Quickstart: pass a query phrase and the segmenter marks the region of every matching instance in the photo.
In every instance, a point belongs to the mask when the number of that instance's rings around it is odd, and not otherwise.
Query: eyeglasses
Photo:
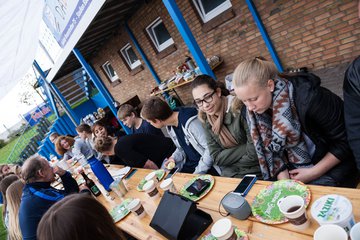
[[[202,99],[198,99],[194,100],[194,104],[198,106],[198,107],[202,107],[204,101],[206,103],[211,103],[213,100],[213,96],[216,92],[217,91],[213,91],[212,93],[206,96],[201,100]]]

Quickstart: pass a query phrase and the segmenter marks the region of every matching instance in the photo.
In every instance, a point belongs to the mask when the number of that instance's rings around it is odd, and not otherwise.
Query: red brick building
[[[254,0],[255,5],[284,68],[296,68],[305,66],[313,70],[326,68],[349,62],[360,54],[360,27],[358,15],[357,1],[345,0],[340,1],[330,0],[313,1],[309,0],[296,1],[274,0]],[[261,55],[271,60],[269,52],[248,8],[245,0],[228,0],[232,5],[208,21],[204,19],[197,0],[178,0],[177,3],[205,57],[220,56],[224,61],[214,72],[218,79],[222,81],[227,74],[232,73],[237,64],[245,59]],[[126,31],[122,26],[117,34],[104,43],[102,48],[96,56],[90,61],[104,83],[115,99],[122,103],[137,95],[142,101],[148,97],[151,91],[157,84]],[[161,0],[151,0],[145,2],[140,8],[128,21],[129,26],[160,79],[165,80],[171,77],[177,66],[190,54],[179,32],[173,22]],[[151,38],[151,30],[154,25],[159,24],[158,18],[162,21],[172,40],[163,49],[158,47]],[[187,85],[176,89],[180,96],[185,103],[191,103],[190,87]],[[105,74],[103,66],[106,62],[110,63],[117,75],[112,77],[113,82]],[[134,59],[133,52],[139,60],[129,64],[126,59]]]

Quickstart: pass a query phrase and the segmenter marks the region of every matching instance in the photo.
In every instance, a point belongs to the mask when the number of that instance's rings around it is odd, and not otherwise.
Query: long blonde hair
[[[279,73],[274,63],[265,59],[261,57],[257,57],[253,59],[246,60],[240,63],[236,68],[233,75],[233,83],[235,88],[243,86],[250,82],[258,84],[260,86],[265,86],[269,79],[274,79],[277,74]]]
[[[21,240],[22,236],[19,224],[19,210],[24,183],[21,180],[17,180],[10,185],[6,191],[7,205],[9,224],[9,230],[8,228],[9,235],[9,239],[14,240]]]

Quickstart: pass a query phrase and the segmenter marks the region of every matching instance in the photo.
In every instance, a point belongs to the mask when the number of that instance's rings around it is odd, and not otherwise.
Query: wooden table
[[[311,224],[309,228],[305,230],[297,230],[291,224],[287,223],[275,225],[270,225],[259,222],[256,218],[252,217],[243,221],[229,216],[234,225],[238,226],[242,230],[246,232],[251,240],[309,240],[313,239],[313,234],[319,225],[311,217],[310,211],[311,205],[315,200],[326,194],[338,194],[346,197],[352,202],[354,215],[356,222],[360,220],[360,191],[356,189],[325,187],[309,185],[311,193],[311,202],[307,209],[308,215],[311,220]],[[139,239],[165,239],[162,235],[149,226],[151,219],[155,212],[160,199],[154,201],[149,199],[146,193],[137,191],[136,187],[140,180],[150,172],[150,170],[143,169],[139,169],[126,183],[129,190],[125,197],[140,198],[148,215],[140,220],[132,213],[117,223],[118,227],[135,237]],[[233,178],[215,177],[215,184],[212,190],[203,198],[199,202],[198,207],[211,215],[214,222],[222,217],[218,212],[218,207],[219,203],[225,194],[234,189],[240,181],[240,179]],[[106,196],[103,194],[97,198],[107,209],[110,209],[118,204],[120,204],[122,200],[117,197],[112,192],[110,196]],[[246,197],[247,201],[251,204],[254,198],[260,190],[272,183],[265,181],[257,181]],[[175,185],[178,190],[190,179],[195,176],[191,174],[177,173],[173,178]],[[111,165],[111,169],[121,168],[121,166]],[[210,231],[211,226],[203,233],[206,234]],[[111,200],[112,195],[115,199]],[[104,193],[102,186],[100,187]]]

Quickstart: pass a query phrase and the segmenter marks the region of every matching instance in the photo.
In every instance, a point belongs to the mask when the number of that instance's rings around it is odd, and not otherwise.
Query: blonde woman
[[[14,240],[21,240],[22,236],[19,224],[19,210],[21,199],[22,192],[24,185],[24,184],[21,180],[17,180],[10,185],[6,191],[7,206],[9,222],[8,225],[8,229],[9,239]]]
[[[298,73],[294,75],[280,75],[273,63],[262,58],[247,60],[239,64],[234,73],[233,79],[236,96],[247,106],[247,119],[251,135],[253,139],[263,175],[265,180],[273,180],[287,178],[298,180],[308,184],[351,187],[355,186],[357,173],[355,162],[346,137],[344,121],[344,110],[343,101],[335,94],[320,86],[320,78],[310,73]]]

